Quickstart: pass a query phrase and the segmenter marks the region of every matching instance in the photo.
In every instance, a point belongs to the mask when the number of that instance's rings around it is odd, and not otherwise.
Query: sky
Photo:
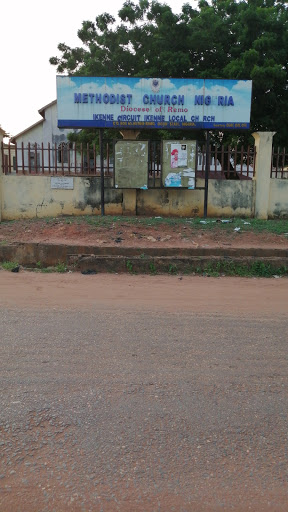
[[[44,3],[37,0],[14,0],[1,4],[1,25],[0,36],[1,58],[0,99],[0,125],[10,136],[14,136],[38,121],[42,119],[38,111],[43,107],[56,99],[56,67],[49,64],[49,57],[60,55],[57,49],[58,43],[65,43],[70,47],[80,46],[81,42],[77,36],[77,32],[81,27],[84,20],[94,21],[96,16],[105,12],[112,14],[116,17],[118,12],[123,5],[124,0],[106,0],[102,3],[95,0],[50,0]],[[180,12],[182,6],[187,0],[167,0],[163,3],[170,5],[175,13]]]

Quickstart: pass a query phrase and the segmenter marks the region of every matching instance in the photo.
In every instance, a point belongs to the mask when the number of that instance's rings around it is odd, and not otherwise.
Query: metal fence
[[[288,179],[288,153],[287,153],[285,148],[274,147],[272,148],[271,165],[271,178],[273,178]]]
[[[238,179],[243,180],[252,179],[255,173],[256,151],[256,147],[247,145],[246,149],[243,145],[239,146],[226,146],[209,146],[209,161],[210,166],[209,179]],[[202,144],[197,146],[196,165],[196,176],[204,178],[205,176],[206,158],[206,145]]]
[[[3,170],[4,174],[46,175],[100,176],[101,170],[100,150],[95,144],[79,145],[68,143],[64,143],[52,145],[48,143],[48,145],[34,143],[14,145],[2,143],[1,149],[2,153]],[[256,153],[255,147],[246,146],[235,147],[227,146],[209,146],[208,156],[210,165],[209,179],[250,179],[254,176]],[[162,146],[161,141],[149,141],[149,152],[148,169],[152,187],[161,180]],[[103,141],[103,157],[104,176],[113,177],[114,173],[114,148],[113,141]],[[206,145],[198,143],[196,153],[196,177],[204,179],[207,154]],[[273,154],[272,163],[276,158],[276,167],[273,167],[273,172],[278,177],[284,177],[285,170],[283,152],[281,157]]]
[[[97,152],[96,145],[83,144],[79,145],[66,143],[51,145],[49,142],[46,148],[44,144],[28,143],[25,147],[23,143],[16,145],[4,145],[2,142],[2,150],[3,172],[6,174],[51,175],[100,175],[101,168],[100,151]],[[106,175],[113,175],[113,163],[110,158],[111,152],[107,142],[104,155],[104,171]]]

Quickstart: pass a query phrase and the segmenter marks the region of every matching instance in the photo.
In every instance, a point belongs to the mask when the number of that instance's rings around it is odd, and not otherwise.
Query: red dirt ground
[[[288,236],[270,233],[257,233],[245,230],[244,223],[236,220],[223,229],[222,225],[215,224],[211,230],[204,226],[202,230],[188,223],[176,225],[171,225],[159,222],[155,225],[131,223],[127,220],[119,221],[106,226],[97,226],[86,223],[84,219],[76,220],[56,218],[52,220],[22,220],[14,222],[1,222],[0,227],[0,244],[15,242],[27,242],[87,245],[102,246],[145,247],[194,247],[238,247],[244,248],[248,247],[279,248],[288,249]],[[240,227],[240,231],[235,231],[235,227]]]

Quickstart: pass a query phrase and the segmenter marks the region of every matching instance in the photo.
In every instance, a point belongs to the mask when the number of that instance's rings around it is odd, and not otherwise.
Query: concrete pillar
[[[276,132],[256,132],[252,134],[255,140],[256,152],[255,180],[256,182],[255,211],[255,217],[261,219],[267,219],[268,217],[269,198],[270,190],[270,181],[271,165],[272,147],[273,137]]]
[[[133,216],[137,215],[137,190],[135,189],[123,189],[123,197],[122,210],[122,214],[125,216]]]
[[[120,133],[122,136],[124,140],[136,140],[140,133],[140,131],[131,129],[132,130],[124,130],[120,131]]]
[[[4,135],[5,133],[0,126],[0,223],[2,219],[2,207],[3,203],[2,188],[2,184],[3,178],[2,180],[3,175],[3,171],[2,164],[3,166],[2,157],[2,152],[1,147],[3,140]]]

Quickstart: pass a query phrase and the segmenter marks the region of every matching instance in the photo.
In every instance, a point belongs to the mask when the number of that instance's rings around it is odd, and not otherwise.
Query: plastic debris
[[[200,220],[200,223],[203,224],[208,224],[209,222],[205,220]]]
[[[241,228],[239,227],[235,227],[234,231],[239,232]]]

